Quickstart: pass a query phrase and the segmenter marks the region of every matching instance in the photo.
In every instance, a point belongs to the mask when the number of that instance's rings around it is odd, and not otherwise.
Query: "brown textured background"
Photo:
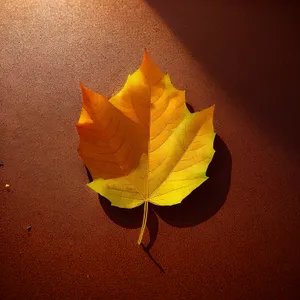
[[[0,126],[0,160],[6,164],[0,168],[1,223],[0,244],[0,299],[300,299],[300,253],[299,126],[300,73],[299,8],[290,1],[212,1],[72,0],[0,0]],[[151,211],[145,241],[149,254],[136,245],[142,214],[140,209],[130,212],[111,209],[106,202],[85,186],[88,181],[86,172],[77,154],[78,137],[74,126],[79,116],[81,105],[79,82],[108,96],[120,89],[127,76],[139,66],[144,46],[148,48],[152,58],[164,71],[169,73],[176,87],[187,90],[187,100],[197,110],[216,104],[215,127],[220,137],[216,142],[217,153],[210,170],[212,178],[184,202],[181,208],[157,209]],[[5,182],[11,185],[10,191],[4,189]],[[151,260],[151,256],[165,273]],[[33,230],[27,232],[29,224]]]

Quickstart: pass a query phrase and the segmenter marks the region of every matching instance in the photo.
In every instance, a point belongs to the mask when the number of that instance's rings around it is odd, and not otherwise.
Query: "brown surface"
[[[68,1],[4,0],[0,2],[1,131],[0,158],[6,165],[0,169],[1,191],[1,214],[0,253],[1,257],[0,299],[300,299],[300,260],[299,145],[299,58],[300,48],[296,5],[278,4],[261,4],[257,1],[174,1],[173,8],[170,1],[112,0]],[[216,103],[215,127],[219,135],[217,156],[211,168],[212,180],[194,194],[193,199],[180,210],[176,208],[152,211],[149,218],[152,256],[165,272],[161,272],[144,251],[136,245],[142,215],[138,211],[124,212],[110,210],[103,198],[100,205],[97,195],[85,187],[87,175],[77,153],[78,138],[74,125],[79,116],[81,101],[79,81],[99,92],[109,95],[120,88],[128,74],[137,68],[141,60],[143,47],[147,47],[152,57],[172,78],[176,87],[186,89],[188,100],[197,110]],[[3,187],[6,182],[12,186],[7,192]],[[33,226],[27,233],[27,225]]]

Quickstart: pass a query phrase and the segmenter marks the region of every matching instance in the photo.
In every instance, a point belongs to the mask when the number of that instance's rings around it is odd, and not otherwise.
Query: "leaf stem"
[[[144,205],[144,209],[143,220],[141,229],[138,241],[139,246],[141,244],[144,233],[146,226],[148,214],[148,201],[145,201]]]

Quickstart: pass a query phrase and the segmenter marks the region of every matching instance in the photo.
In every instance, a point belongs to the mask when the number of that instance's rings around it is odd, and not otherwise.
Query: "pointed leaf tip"
[[[146,47],[145,49],[144,47],[144,51],[143,58],[145,60],[150,60],[150,58],[149,54]]]
[[[161,72],[157,65],[154,64],[151,59],[146,49],[144,49],[144,55],[143,60],[139,69],[144,76],[148,84],[153,85],[157,84],[160,80],[161,81],[164,76],[164,73]]]
[[[88,98],[89,95],[92,91],[87,88],[81,81],[80,83],[80,85],[82,96],[83,103],[84,101],[85,103],[88,99]]]
[[[80,87],[82,91],[87,89],[85,85],[80,81]]]

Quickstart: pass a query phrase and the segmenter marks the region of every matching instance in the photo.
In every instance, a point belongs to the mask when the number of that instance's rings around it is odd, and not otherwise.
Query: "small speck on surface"
[[[0,163],[0,167],[4,166],[4,164],[1,160]]]
[[[27,231],[31,231],[32,227],[30,226],[28,226],[27,229]]]

